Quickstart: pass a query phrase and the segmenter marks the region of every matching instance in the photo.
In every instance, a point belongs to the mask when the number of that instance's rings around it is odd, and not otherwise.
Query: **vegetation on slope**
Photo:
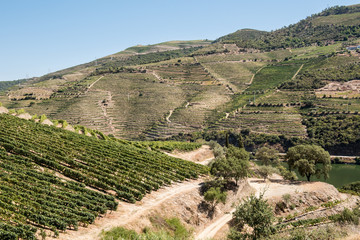
[[[27,79],[22,79],[24,80],[7,81],[0,81],[0,93],[5,91],[11,87],[22,83],[27,81]]]
[[[238,47],[245,48],[255,48],[265,50],[278,49],[276,48],[301,47],[309,46],[312,44],[324,45],[332,41],[345,41],[351,38],[360,37],[360,27],[358,21],[353,21],[352,24],[349,24],[348,18],[353,18],[353,14],[360,12],[359,4],[354,6],[344,6],[338,7],[338,6],[326,9],[320,13],[307,18],[295,24],[293,24],[278,30],[264,34],[259,34],[258,38],[248,38],[247,35],[241,35],[237,32],[220,38],[224,43],[235,43]],[[335,25],[330,21],[325,20],[334,20],[328,17],[327,18],[323,17],[331,15],[338,15],[344,18],[336,18]],[[326,18],[323,22],[321,18]]]
[[[331,153],[336,154],[340,154],[359,155],[360,153],[358,146],[360,142],[360,116],[356,115],[332,115],[328,116],[308,117],[304,118],[304,123],[307,128],[308,136],[313,142],[318,144],[326,149]]]
[[[122,239],[131,240],[153,240],[157,239],[166,240],[184,240],[191,239],[191,231],[186,229],[186,227],[182,224],[178,218],[174,218],[164,219],[160,216],[156,216],[150,219],[153,229],[145,228],[143,233],[138,233],[132,230],[129,230],[122,227],[115,227],[108,231],[103,231],[101,235],[101,240],[124,240]]]
[[[190,178],[195,178],[207,172],[206,167],[182,160],[170,157],[156,151],[151,151],[119,142],[99,140],[95,138],[77,134],[69,131],[44,125],[5,114],[0,114],[0,145],[1,163],[0,186],[2,193],[0,199],[1,214],[0,235],[15,239],[21,238],[33,239],[36,229],[31,226],[50,228],[57,234],[57,230],[76,229],[79,223],[86,224],[92,223],[99,214],[103,214],[108,210],[115,210],[117,205],[115,198],[131,202],[141,199],[145,194],[157,189],[174,181],[180,181]],[[67,180],[57,177],[58,173],[65,176]],[[84,187],[91,187],[99,191],[90,190]]]

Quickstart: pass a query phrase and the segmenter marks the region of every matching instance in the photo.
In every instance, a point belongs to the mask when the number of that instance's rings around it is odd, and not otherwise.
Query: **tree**
[[[238,140],[239,146],[239,148],[244,148],[244,144],[243,139],[240,133],[239,136]]]
[[[236,186],[238,185],[238,181],[247,177],[248,177],[250,169],[250,165],[248,160],[241,159],[237,159],[232,157],[228,159],[228,162],[230,170],[230,177],[234,179],[235,181]]]
[[[256,151],[255,158],[261,161],[265,165],[270,165],[271,162],[274,162],[278,160],[278,151],[274,149],[265,147],[261,147],[257,152]]]
[[[223,178],[227,181],[230,177],[230,172],[231,170],[227,160],[225,157],[217,157],[212,163],[210,171],[211,174],[218,178]]]
[[[249,153],[245,149],[241,148],[237,148],[231,145],[226,149],[225,157],[220,157],[215,159],[215,160],[212,164],[210,172],[215,176],[219,178],[223,178],[227,180],[234,178],[235,182],[237,186],[239,180],[247,177],[250,171],[249,157]]]
[[[274,173],[278,173],[279,171],[275,168],[270,166],[266,166],[264,165],[259,167],[258,168],[258,172],[261,177],[263,177],[264,181],[271,175]]]
[[[306,176],[308,181],[310,181],[311,176],[316,175],[317,178],[320,178],[322,175],[326,180],[329,176],[329,173],[331,169],[331,162],[329,153],[319,146],[313,145],[297,145],[299,146],[292,147],[287,151],[286,157],[288,161],[289,169],[297,169],[301,176]]]
[[[249,160],[249,153],[243,148],[236,148],[235,146],[231,145],[226,149],[226,158],[230,158],[232,157],[241,160]]]
[[[258,239],[261,237],[265,237],[273,233],[274,229],[272,225],[275,220],[273,210],[267,202],[267,201],[263,199],[263,193],[258,197],[253,196],[255,195],[250,196],[245,202],[238,206],[233,214],[234,227],[228,237],[233,240],[238,239]],[[244,231],[245,224],[252,228],[253,230],[252,234],[242,233],[243,229]]]
[[[281,176],[286,180],[288,180],[293,181],[298,179],[296,173],[294,171],[290,171],[285,168],[284,166],[280,165],[281,166],[277,166],[277,168],[279,171]]]
[[[222,192],[220,188],[219,187],[213,188],[215,187],[212,187],[204,193],[204,197],[205,201],[209,202],[211,206],[212,210],[214,210],[217,204],[221,202],[224,203],[225,203],[227,197],[227,193],[226,192]]]

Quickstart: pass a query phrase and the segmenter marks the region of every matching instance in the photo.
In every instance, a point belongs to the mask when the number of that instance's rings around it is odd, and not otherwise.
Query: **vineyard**
[[[69,229],[77,230],[78,226],[90,224],[99,216],[105,215],[108,210],[116,210],[118,204],[117,199],[133,203],[142,199],[144,195],[158,189],[162,186],[187,179],[196,178],[200,175],[207,173],[207,168],[190,162],[170,157],[157,151],[152,151],[140,147],[145,145],[138,144],[134,146],[125,142],[107,141],[81,135],[61,129],[44,125],[5,114],[0,114],[0,192],[0,239],[36,239],[36,234],[44,234],[43,229],[52,230],[56,236],[61,231]],[[192,144],[183,147],[190,148],[197,148]]]

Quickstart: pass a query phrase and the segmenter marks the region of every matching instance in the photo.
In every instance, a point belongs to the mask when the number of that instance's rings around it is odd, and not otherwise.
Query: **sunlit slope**
[[[114,210],[118,204],[115,199],[133,202],[141,199],[144,195],[165,185],[191,178],[195,178],[207,172],[206,167],[182,160],[173,158],[157,151],[150,151],[146,148],[136,147],[126,142],[107,141],[85,136],[61,129],[44,125],[5,114],[0,114],[0,186],[1,190],[0,203],[0,233],[1,239],[33,239],[37,228],[49,228],[55,233],[60,230],[77,229],[79,224],[85,225],[93,222],[97,216],[105,214],[107,210]]]

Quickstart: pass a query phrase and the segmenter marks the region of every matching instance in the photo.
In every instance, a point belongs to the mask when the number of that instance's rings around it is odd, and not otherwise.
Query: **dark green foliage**
[[[235,212],[233,214],[233,219],[234,227],[231,232],[228,238],[232,240],[243,239],[257,239],[268,236],[274,232],[273,223],[275,219],[274,216],[273,210],[267,202],[268,201],[263,199],[263,193],[258,197],[252,196],[243,203],[237,207]],[[245,223],[253,229],[252,234],[246,233],[241,233],[244,229]]]
[[[211,188],[207,190],[204,194],[204,197],[205,201],[209,202],[211,206],[212,210],[214,210],[217,204],[220,203],[225,203],[227,195],[226,192],[223,192],[220,187],[215,187],[217,188],[212,187]]]
[[[261,147],[263,148],[258,149],[255,155],[255,158],[259,160],[265,165],[269,165],[272,163],[276,163],[278,159],[278,151],[272,148],[265,147]]]
[[[358,12],[360,11],[360,6],[358,5],[354,5],[356,6],[335,6],[327,8],[320,13],[313,16],[326,16],[333,15],[346,14]]]
[[[341,188],[340,190],[343,192],[346,192],[357,195],[360,195],[360,181],[356,181],[358,182],[353,182],[342,187]]]
[[[223,157],[216,158],[214,162],[212,163],[210,172],[215,176],[226,180],[234,179],[237,186],[238,180],[245,178],[249,175],[250,168],[249,161],[249,153],[243,148],[237,148],[231,145],[226,150],[225,156]]]
[[[280,172],[275,168],[271,166],[267,166],[263,165],[258,167],[257,172],[264,180],[264,181],[270,176],[275,173],[276,173]]]
[[[224,36],[217,39],[215,42],[224,42],[233,41],[234,39],[238,39],[244,41],[254,40],[266,34],[268,32],[251,29],[242,29],[235,32]]]
[[[315,143],[320,145],[333,154],[356,155],[360,155],[360,116],[356,115],[342,115],[333,115],[314,117],[304,117],[303,123],[307,128],[308,135],[311,140]]]
[[[300,176],[306,176],[308,181],[310,181],[311,176],[316,175],[319,179],[322,175],[326,180],[329,176],[329,172],[331,169],[331,164],[330,157],[329,153],[319,146],[313,145],[298,145],[289,149],[286,155],[287,162],[290,170],[294,169],[298,169]]]
[[[298,178],[295,172],[294,171],[290,171],[283,166],[281,165],[277,166],[277,167],[279,170],[281,176],[286,180],[288,180],[293,181],[298,179]]]

